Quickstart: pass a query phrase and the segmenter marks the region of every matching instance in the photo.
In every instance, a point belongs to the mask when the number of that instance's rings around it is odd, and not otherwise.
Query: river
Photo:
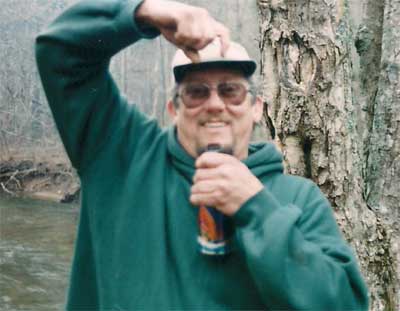
[[[52,203],[25,199],[10,199],[0,198],[0,310],[62,310],[64,306],[65,294],[68,284],[68,279],[79,210],[77,205]]]

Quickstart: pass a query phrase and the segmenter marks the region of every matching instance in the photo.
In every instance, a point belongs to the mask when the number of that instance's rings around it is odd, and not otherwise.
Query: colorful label
[[[228,217],[224,215],[214,208],[201,206],[199,209],[199,229],[200,233],[198,238],[198,242],[200,246],[200,250],[203,254],[214,255],[222,255],[226,254],[230,252],[232,248],[232,244],[233,228],[232,220]]]

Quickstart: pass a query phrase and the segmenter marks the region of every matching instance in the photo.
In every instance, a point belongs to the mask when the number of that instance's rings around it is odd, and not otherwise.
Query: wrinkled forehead
[[[241,71],[233,69],[221,68],[211,68],[207,69],[192,71],[188,72],[180,84],[192,83],[195,82],[208,83],[212,83],[212,84],[221,82],[234,80],[235,81],[241,81],[245,82],[248,80]]]

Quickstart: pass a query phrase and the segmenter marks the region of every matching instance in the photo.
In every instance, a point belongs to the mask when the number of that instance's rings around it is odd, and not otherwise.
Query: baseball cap
[[[229,47],[224,56],[221,56],[221,46],[220,39],[217,38],[201,50],[198,51],[199,55],[199,62],[193,63],[185,54],[182,49],[178,49],[172,61],[172,65],[175,81],[179,84],[188,72],[216,68],[220,68],[233,69],[242,72],[245,77],[249,77],[255,72],[257,65],[255,61],[250,58],[245,48],[238,43],[231,41]]]

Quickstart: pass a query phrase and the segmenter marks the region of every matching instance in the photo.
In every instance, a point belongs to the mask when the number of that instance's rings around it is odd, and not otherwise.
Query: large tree
[[[266,105],[265,116],[270,134],[283,151],[289,173],[303,175],[314,180],[325,193],[331,202],[341,229],[356,251],[370,290],[371,298],[371,310],[399,310],[399,244],[400,160],[400,71],[400,0],[364,0],[362,9],[363,13],[358,35],[354,33],[350,6],[347,0],[318,1],[314,0],[259,0],[261,65],[263,95]]]

